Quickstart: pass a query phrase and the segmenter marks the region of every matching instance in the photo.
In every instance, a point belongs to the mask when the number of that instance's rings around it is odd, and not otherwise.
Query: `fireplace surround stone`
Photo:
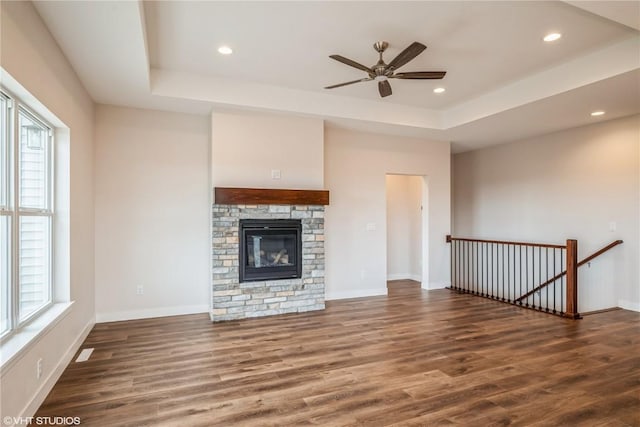
[[[210,315],[213,322],[324,309],[325,304],[324,263],[324,205],[236,205],[214,204],[212,208],[212,307]],[[239,219],[300,219],[302,224],[302,278],[293,279],[239,282]]]

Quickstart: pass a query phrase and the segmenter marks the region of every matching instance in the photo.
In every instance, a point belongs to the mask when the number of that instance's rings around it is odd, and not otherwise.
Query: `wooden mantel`
[[[264,204],[297,205],[329,205],[329,191],[325,190],[309,190],[275,189],[240,188],[214,187],[214,203],[231,205],[238,204]]]

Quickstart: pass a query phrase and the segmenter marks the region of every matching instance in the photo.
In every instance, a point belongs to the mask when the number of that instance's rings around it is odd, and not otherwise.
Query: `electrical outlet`
[[[281,171],[278,169],[274,169],[272,170],[271,171],[271,175],[272,179],[281,179]]]
[[[43,359],[41,358],[39,358],[37,362],[36,372],[37,378],[38,379],[40,379],[42,375],[43,367]]]
[[[136,289],[136,294],[138,295],[142,295],[144,294],[144,290],[143,285],[138,285]]]

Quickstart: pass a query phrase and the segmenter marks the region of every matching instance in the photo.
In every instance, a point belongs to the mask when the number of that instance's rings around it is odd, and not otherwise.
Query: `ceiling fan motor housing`
[[[377,52],[381,53],[385,51],[389,45],[388,42],[384,41],[379,41],[375,43],[374,43],[373,47]]]

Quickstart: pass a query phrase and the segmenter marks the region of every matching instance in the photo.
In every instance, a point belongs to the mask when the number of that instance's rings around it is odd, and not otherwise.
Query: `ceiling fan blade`
[[[378,84],[379,92],[381,97],[385,97],[390,95],[392,94],[392,90],[390,84],[388,80],[383,80],[385,81],[379,81]]]
[[[344,57],[340,55],[330,55],[329,57],[337,61],[353,67],[367,72],[370,75],[375,75],[374,71],[370,68],[356,62],[350,59]]]
[[[404,50],[398,55],[389,63],[388,68],[393,69],[397,69],[401,67],[413,59],[426,49],[426,46],[418,42],[414,42]]]
[[[344,86],[349,85],[360,82],[369,81],[374,80],[371,78],[362,78],[364,79],[360,79],[352,81],[342,83],[329,86],[325,87],[325,89],[331,89]]]
[[[410,79],[442,79],[447,73],[443,71],[424,71],[422,72],[414,72],[396,73],[389,78]]]

